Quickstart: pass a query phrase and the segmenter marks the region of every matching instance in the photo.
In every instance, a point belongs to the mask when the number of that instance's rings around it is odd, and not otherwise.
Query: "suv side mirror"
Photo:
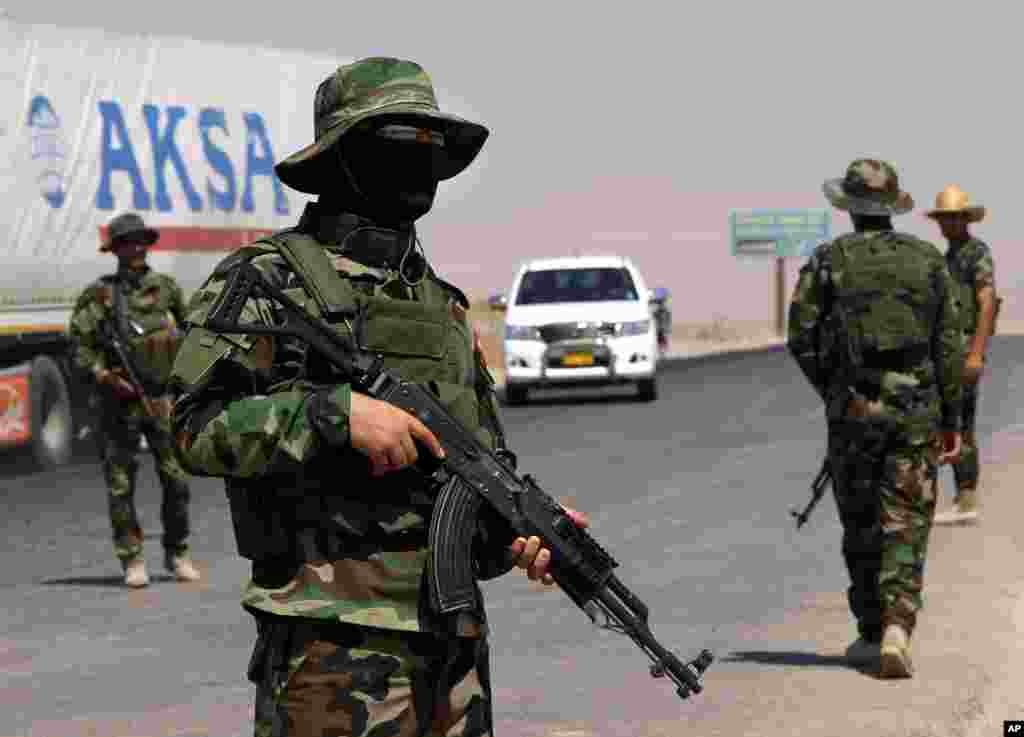
[[[649,303],[653,304],[662,305],[668,300],[669,294],[668,289],[659,287],[660,288],[649,289]]]
[[[500,292],[490,296],[488,300],[488,304],[492,311],[505,312],[507,309],[507,297],[505,293]]]

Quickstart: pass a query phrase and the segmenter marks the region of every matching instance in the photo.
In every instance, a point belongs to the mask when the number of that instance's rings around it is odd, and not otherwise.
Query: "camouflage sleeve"
[[[178,325],[183,325],[187,316],[186,307],[183,292],[176,280],[167,275],[168,288],[170,292],[171,296],[169,308]]]
[[[294,471],[328,445],[334,447],[347,444],[351,392],[347,384],[316,388],[296,381],[275,381],[274,345],[270,337],[217,334],[202,327],[206,312],[219,293],[224,281],[215,280],[202,287],[191,302],[186,337],[175,361],[172,378],[182,392],[174,407],[173,422],[176,450],[183,465],[194,475],[245,478]],[[274,320],[267,304],[252,300],[245,305],[241,319],[270,325]]]
[[[974,288],[976,292],[986,287],[995,287],[994,270],[994,264],[991,252],[987,245],[983,245],[979,246],[980,253],[975,263],[974,274]]]
[[[71,342],[71,360],[76,369],[90,375],[102,369],[108,369],[106,354],[99,336],[99,327],[102,317],[99,305],[94,296],[88,293],[79,298],[70,319],[68,331]]]
[[[941,405],[941,431],[960,431],[960,425],[962,394],[962,383],[961,379],[964,356],[964,348],[959,329],[960,317],[956,303],[957,289],[948,269],[944,263],[939,267],[939,278],[942,285],[943,299],[932,342],[933,361],[936,368]]]
[[[818,285],[820,261],[818,255],[814,254],[800,270],[789,308],[787,332],[787,348],[808,380],[820,396],[825,397],[827,386],[827,378],[822,370],[821,353],[821,331],[822,307],[819,303],[819,292]]]

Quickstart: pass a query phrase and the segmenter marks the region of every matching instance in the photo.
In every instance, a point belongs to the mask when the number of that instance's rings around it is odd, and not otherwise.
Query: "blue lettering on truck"
[[[188,207],[193,211],[203,210],[204,200],[196,187],[186,159],[182,155],[175,136],[178,125],[189,114],[184,106],[169,106],[162,109],[149,103],[142,108],[153,158],[153,195],[146,187],[120,105],[114,101],[100,101],[98,105],[102,124],[100,142],[100,180],[96,195],[96,208],[111,211],[115,208],[112,186],[113,176],[127,176],[132,186],[132,210],[150,210],[154,204],[159,212],[173,211],[175,203],[168,193],[168,177],[174,175],[181,187]],[[233,211],[239,203],[238,191],[239,183],[234,165],[227,153],[216,141],[230,136],[224,110],[208,107],[198,113],[198,129],[204,157],[212,172],[205,182],[206,206],[212,210]],[[282,185],[274,172],[274,154],[262,115],[250,112],[243,115],[246,141],[240,205],[243,212],[253,212],[256,208],[254,183],[258,177],[268,178],[273,188],[275,213],[289,215],[288,201]]]
[[[215,108],[206,108],[200,112],[198,122],[199,130],[205,156],[212,169],[224,179],[224,189],[218,189],[212,180],[207,179],[207,194],[212,208],[224,211],[232,211],[235,207],[237,192],[234,168],[230,159],[224,150],[215,144],[211,137],[211,130],[220,129],[226,138],[229,133],[224,112]]]
[[[159,127],[160,109],[154,105],[148,104],[143,106],[143,114],[147,123],[154,162],[154,172],[156,188],[155,195],[157,210],[163,212],[171,211],[172,205],[166,186],[166,163],[171,163],[179,179],[190,209],[196,211],[202,208],[201,198],[194,188],[174,139],[174,133],[178,124],[186,115],[185,109],[177,105],[166,108],[167,121],[162,133]]]

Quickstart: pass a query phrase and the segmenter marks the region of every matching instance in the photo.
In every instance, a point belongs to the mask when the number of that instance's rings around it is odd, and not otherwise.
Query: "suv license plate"
[[[594,358],[592,354],[588,353],[569,353],[562,357],[562,365],[571,367],[586,366],[592,366],[594,363]]]

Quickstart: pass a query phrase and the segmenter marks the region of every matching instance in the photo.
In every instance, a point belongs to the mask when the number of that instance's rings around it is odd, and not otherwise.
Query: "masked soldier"
[[[439,111],[429,77],[416,63],[389,58],[369,58],[341,67],[318,87],[314,102],[315,142],[278,164],[276,172],[288,187],[320,196],[306,208],[297,226],[243,248],[224,261],[192,300],[189,331],[173,372],[185,391],[175,408],[174,424],[179,455],[193,473],[224,477],[240,554],[253,562],[242,605],[256,618],[259,635],[247,675],[256,684],[255,733],[264,737],[326,735],[490,735],[492,714],[484,615],[442,619],[429,608],[422,586],[432,505],[423,474],[413,465],[421,455],[444,456],[439,441],[419,420],[396,407],[353,390],[347,380],[296,339],[219,333],[205,321],[235,266],[248,261],[346,339],[377,355],[402,378],[428,385],[444,405],[491,448],[505,449],[491,381],[466,319],[467,299],[458,289],[439,278],[418,249],[414,222],[431,209],[438,182],[455,176],[474,160],[489,132],[482,126]],[[520,565],[532,579],[552,583],[546,571],[550,555],[536,538],[500,541],[480,523],[478,578],[492,578]],[[243,306],[242,319],[273,326],[277,317],[271,300],[251,298]]]
[[[939,524],[970,523],[978,518],[977,495],[979,476],[979,458],[975,431],[980,379],[985,362],[988,339],[994,334],[1000,301],[995,292],[994,267],[992,255],[988,245],[968,232],[968,225],[982,221],[987,211],[984,206],[971,204],[968,195],[955,185],[950,185],[937,195],[935,208],[925,214],[936,221],[949,245],[946,254],[947,265],[957,287],[966,357],[963,372],[963,395],[962,418],[963,447],[960,461],[953,465],[956,489],[953,510],[936,515],[935,522]]]
[[[818,247],[800,273],[790,308],[787,347],[826,405],[829,462],[843,532],[842,551],[851,581],[847,596],[861,636],[846,652],[851,662],[877,662],[881,678],[911,677],[910,639],[921,607],[925,556],[935,508],[938,464],[955,461],[959,454],[962,350],[955,288],[941,253],[932,244],[893,229],[890,216],[912,210],[912,197],[900,189],[896,170],[886,162],[861,158],[851,163],[844,178],[826,181],[823,192],[835,207],[849,211],[855,230]]]
[[[142,587],[149,583],[143,556],[143,537],[134,500],[138,467],[137,455],[143,433],[156,460],[156,469],[163,495],[161,513],[166,568],[182,581],[195,581],[200,577],[188,553],[190,491],[186,475],[175,457],[170,434],[171,399],[167,396],[167,381],[180,338],[179,327],[184,317],[183,295],[173,277],[153,271],[146,263],[147,248],[158,240],[158,233],[131,212],[115,217],[108,225],[108,240],[101,245],[100,252],[112,252],[118,259],[118,271],[91,284],[78,299],[68,328],[73,342],[73,364],[95,384],[100,423],[98,439],[109,496],[109,508],[115,552],[122,564],[127,586]],[[114,346],[116,338],[146,386],[135,385]]]

